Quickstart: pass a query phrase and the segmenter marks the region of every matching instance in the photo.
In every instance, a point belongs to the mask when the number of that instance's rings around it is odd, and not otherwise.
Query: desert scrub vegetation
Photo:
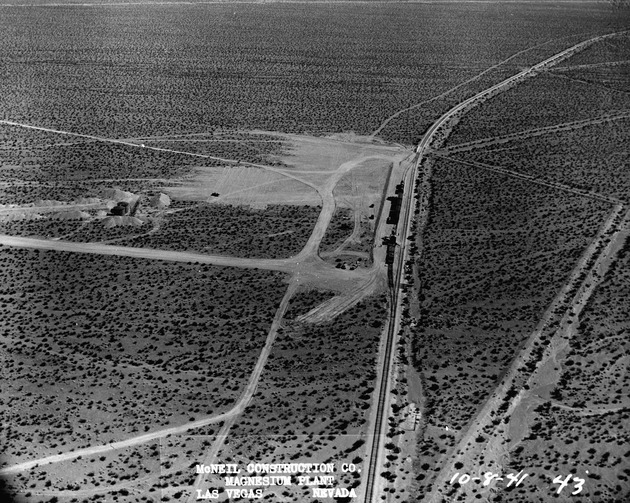
[[[64,239],[76,242],[100,242],[116,239],[124,240],[123,244],[127,244],[127,240],[132,239],[145,234],[151,232],[154,227],[154,223],[152,219],[144,222],[142,226],[124,225],[119,225],[112,227],[105,227],[103,219],[97,219],[86,223],[74,233]]]
[[[316,459],[320,462],[352,462],[355,457],[363,455],[361,434],[365,432],[365,425],[374,387],[376,357],[381,328],[386,316],[386,296],[373,296],[351,308],[330,322],[314,325],[288,321],[279,333],[253,400],[231,432],[231,454],[239,463],[254,459],[266,462],[283,462]],[[358,484],[358,479],[350,478],[345,485]],[[303,501],[305,495],[298,495],[298,501]]]
[[[359,225],[359,232],[356,240],[351,240],[344,248],[345,251],[363,252],[367,254],[371,254],[374,242],[374,230],[370,220],[363,215],[361,215]]]
[[[608,89],[612,92],[619,92],[626,93],[630,91],[630,62],[627,61],[609,64],[603,64],[599,66],[571,68],[571,67],[565,69],[561,68],[556,69],[551,73],[556,76],[566,78],[577,81],[582,81],[596,86],[600,86],[603,90]]]
[[[40,492],[51,491],[68,491],[68,502],[72,496],[72,491],[89,491],[90,501],[135,501],[129,496],[141,491],[156,499],[159,495],[168,494],[175,495],[181,486],[186,486],[193,483],[196,476],[194,466],[203,459],[216,437],[216,433],[223,424],[219,422],[202,428],[191,429],[188,433],[169,436],[161,440],[123,449],[113,450],[104,454],[76,458],[72,460],[34,468],[26,474],[17,474],[6,478],[8,492],[19,502],[38,501],[33,498],[44,497]],[[24,496],[26,492],[31,492],[33,497],[29,499]]]
[[[28,182],[17,182],[9,180],[4,183],[0,184],[0,204],[27,205],[31,204],[38,200],[72,201],[82,197],[97,197],[100,191],[100,187],[96,187],[90,183],[86,184],[80,182],[76,183],[50,183]]]
[[[553,9],[521,4],[486,5],[457,3],[434,5],[410,4],[381,5],[301,5],[208,5],[192,9],[153,9],[150,13],[140,5],[107,11],[107,23],[98,21],[106,14],[85,9],[62,10],[50,9],[33,16],[18,8],[7,11],[0,21],[0,31],[7,34],[0,43],[0,61],[4,69],[0,90],[5,105],[0,118],[113,138],[131,138],[204,132],[213,127],[311,133],[351,131],[369,133],[394,112],[437,95],[523,49],[578,32],[608,31],[624,24],[623,17],[584,10]],[[397,142],[407,141],[408,133],[388,135]],[[164,50],[164,47],[186,48],[185,52]],[[35,24],[38,32],[27,31]],[[459,36],[466,29],[466,39]]]
[[[574,121],[593,118],[610,113],[630,109],[630,96],[625,93],[609,91],[597,87],[585,82],[574,81],[559,77],[550,73],[542,73],[519,84],[473,108],[460,119],[448,141],[448,145],[452,146],[474,140],[493,137],[539,127],[551,126]]]
[[[202,203],[190,209],[166,214],[160,224],[157,232],[124,242],[127,246],[131,246],[196,252],[244,257],[271,258],[284,258],[295,255],[300,252],[310,236],[322,207],[302,206],[271,205],[264,209],[253,209],[244,207]]]
[[[453,157],[467,161],[475,161],[512,170],[545,180],[562,183],[579,189],[624,199],[630,199],[630,180],[626,167],[630,158],[626,148],[630,140],[630,117],[594,124],[571,131],[559,131],[548,135],[519,139],[502,144],[462,153],[454,153]]]
[[[456,89],[443,96],[437,97],[428,102],[404,112],[394,118],[379,132],[379,136],[386,140],[394,142],[401,142],[408,145],[413,145],[418,143],[426,131],[437,118],[459,103],[485,89],[518,73],[520,69],[512,64],[506,64]],[[479,67],[478,74],[486,69]],[[435,71],[439,71],[436,66]]]
[[[136,179],[75,180],[40,182],[31,182],[12,179],[0,184],[0,204],[10,204],[23,206],[30,205],[43,200],[50,200],[66,202],[75,202],[87,198],[99,197],[105,189],[117,188],[121,190],[137,193],[153,192],[158,191],[165,184],[163,179]]]
[[[325,234],[320,243],[320,252],[326,252],[335,250],[339,246],[352,234],[354,227],[353,211],[348,208],[336,207],[333,215]]]
[[[427,395],[434,421],[458,428],[464,424],[511,359],[519,345],[535,326],[542,313],[568,276],[611,208],[609,204],[538,186],[499,174],[461,167],[449,161],[439,161],[434,168],[433,191],[429,221],[425,231],[422,258],[419,264],[421,283],[421,324],[414,342],[414,361],[427,380]],[[463,394],[461,400],[453,401],[450,393]]]
[[[556,400],[573,407],[585,409],[599,409],[629,407],[628,391],[630,387],[630,377],[628,373],[630,322],[626,314],[630,311],[630,241],[626,240],[625,245],[620,251],[617,259],[602,279],[576,323],[577,334],[570,340],[570,350],[561,363],[562,371],[558,384],[552,395]]]
[[[298,290],[292,297],[284,317],[287,320],[293,320],[298,317],[305,314],[320,304],[333,297],[335,292],[329,291],[324,291],[310,288],[308,289]]]
[[[78,220],[62,221],[58,221],[47,219],[39,220],[24,220],[4,221],[0,220],[0,233],[11,235],[29,237],[57,238],[76,231],[81,228],[82,222]]]
[[[0,392],[0,399],[7,424],[0,435],[4,462],[8,463],[126,437],[132,434],[207,416],[230,407],[238,398],[265,341],[272,319],[285,290],[280,273],[138,259],[1,247],[0,252],[0,312],[2,317],[0,346],[6,360],[0,372],[6,384]]]
[[[68,141],[69,136],[22,129],[14,126],[4,126],[11,129],[11,135],[16,134],[32,136],[27,145],[20,147],[0,149],[0,164],[10,167],[2,170],[2,180],[15,179],[40,182],[86,181],[92,179],[158,178],[173,178],[188,174],[192,167],[199,164],[199,158],[177,153],[154,150],[122,144],[94,141]],[[220,165],[210,159],[204,159],[205,165]]]
[[[418,265],[420,281],[420,322],[414,330],[412,362],[422,375],[426,397],[426,419],[429,425],[439,427],[434,434],[425,437],[421,449],[423,462],[434,466],[438,455],[449,445],[449,433],[444,432],[445,426],[456,434],[469,420],[506,369],[521,344],[527,337],[556,293],[561,287],[612,207],[606,203],[538,186],[499,174],[461,167],[449,161],[438,161],[434,168],[430,214],[423,238],[423,249]]]
[[[574,55],[560,64],[558,68],[580,65],[599,64],[603,62],[613,62],[627,60],[630,49],[630,36],[625,35],[607,39],[593,44],[582,51]]]
[[[528,483],[510,490],[503,488],[491,501],[506,501],[521,503],[545,503],[551,500],[564,502],[575,501],[611,502],[622,503],[630,492],[630,477],[627,460],[630,455],[630,437],[626,426],[630,418],[630,412],[626,410],[591,415],[578,410],[564,410],[547,401],[537,405],[528,435],[510,452],[509,469],[517,472],[523,469],[529,474]],[[568,486],[557,496],[558,484],[553,484],[553,479],[560,474],[563,480],[569,473],[581,478],[584,482],[582,493],[572,497],[571,492],[575,490],[575,482],[570,480]]]

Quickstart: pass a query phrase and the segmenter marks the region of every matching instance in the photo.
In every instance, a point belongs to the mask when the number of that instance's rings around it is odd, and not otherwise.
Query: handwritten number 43
[[[553,480],[553,484],[560,484],[556,494],[560,494],[563,489],[567,486],[573,475],[569,474],[563,480],[560,475],[555,477]],[[575,483],[575,490],[570,494],[574,495],[578,494],[582,491],[585,480],[581,478],[573,476],[573,480]]]

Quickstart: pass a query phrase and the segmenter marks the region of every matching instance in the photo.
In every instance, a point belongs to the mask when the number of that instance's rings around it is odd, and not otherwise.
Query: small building
[[[171,200],[169,196],[163,193],[158,193],[151,198],[149,202],[150,206],[161,210],[171,205]]]
[[[411,431],[415,430],[419,423],[421,419],[421,411],[414,403],[410,403],[403,411],[403,414],[405,417],[402,427],[404,430]]]
[[[111,209],[110,214],[116,216],[124,216],[128,214],[129,214],[129,203],[124,201],[120,201],[122,202],[118,202],[116,206]]]
[[[395,256],[395,250],[396,244],[395,242],[393,243],[388,243],[387,246],[386,253],[386,257],[385,261],[386,265],[390,265],[394,264]]]
[[[395,197],[391,196],[386,199],[390,201],[390,209],[388,217],[385,223],[390,224],[397,225],[398,223],[401,209],[402,199],[400,196]]]

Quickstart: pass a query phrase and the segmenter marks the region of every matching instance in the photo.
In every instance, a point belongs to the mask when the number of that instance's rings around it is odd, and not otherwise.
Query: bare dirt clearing
[[[255,167],[232,166],[228,167],[215,167],[206,166],[193,168],[193,174],[176,186],[166,186],[162,189],[174,199],[185,200],[203,200],[234,205],[247,205],[257,208],[263,208],[269,204],[310,205],[315,206],[321,204],[321,199],[317,192],[309,185],[277,172]]]
[[[385,157],[395,157],[405,150],[403,147],[364,138],[353,135],[338,135],[331,137],[313,137],[297,135],[280,135],[288,140],[286,151],[279,159],[291,170],[300,171],[329,172],[336,171],[341,164],[360,157],[380,156]]]

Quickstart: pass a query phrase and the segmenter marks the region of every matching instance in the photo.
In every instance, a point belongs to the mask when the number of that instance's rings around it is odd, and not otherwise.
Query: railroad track
[[[374,503],[377,472],[381,466],[382,446],[386,432],[384,432],[388,415],[389,395],[393,350],[399,325],[400,311],[400,288],[407,251],[407,234],[413,215],[412,207],[413,199],[412,195],[419,167],[437,136],[438,132],[454,118],[481,102],[527,78],[535,76],[539,72],[564,60],[595,42],[629,32],[629,29],[596,37],[583,41],[556,54],[535,65],[496,84],[459,103],[444,114],[427,130],[416,149],[417,157],[412,168],[405,173],[405,191],[397,235],[400,248],[394,265],[395,271],[390,286],[390,317],[387,335],[385,341],[383,366],[376,405],[376,416],[372,432],[373,438],[368,460],[368,472],[366,482],[364,503]],[[403,219],[402,208],[405,213]]]
[[[373,439],[370,451],[364,502],[369,503],[373,501],[376,482],[377,472],[382,463],[380,459],[382,446],[385,440],[386,434],[389,400],[389,394],[393,356],[393,352],[399,327],[400,293],[406,256],[407,237],[413,213],[413,183],[417,176],[419,161],[415,161],[403,174],[403,180],[407,189],[404,194],[401,215],[396,231],[397,239],[400,243],[400,249],[392,268],[394,272],[390,281],[390,305],[389,322],[384,351],[383,367],[377,402],[376,417],[373,430]]]

